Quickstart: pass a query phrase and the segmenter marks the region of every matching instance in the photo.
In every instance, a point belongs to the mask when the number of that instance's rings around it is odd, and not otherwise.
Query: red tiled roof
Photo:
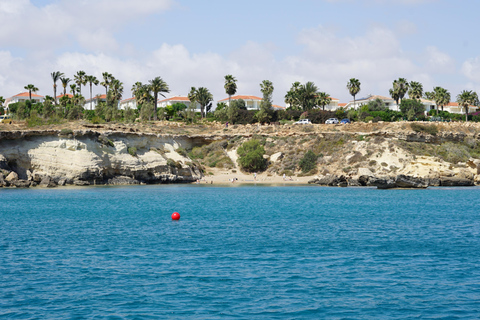
[[[12,97],[12,98],[17,97],[29,97],[29,93],[28,92],[25,92],[18,94]],[[32,98],[35,97],[44,98],[44,96],[38,95],[32,92],[32,95],[31,93]]]
[[[238,99],[247,100],[262,100],[262,98],[256,96],[248,95],[236,95],[231,97],[231,100],[240,100]],[[220,102],[227,101],[230,99],[228,98],[224,99],[218,101]]]
[[[71,94],[66,94],[67,97],[71,98],[74,96]],[[55,98],[60,98],[64,96],[64,94],[62,94],[58,96]]]
[[[340,107],[344,107],[348,104],[346,103],[338,103],[338,106]]]
[[[180,96],[176,96],[174,97],[168,98],[157,102],[177,101],[191,101],[187,98],[189,97]]]
[[[120,101],[120,103],[130,101],[135,100],[135,97],[130,97],[132,98],[123,99],[125,100]]]
[[[285,107],[284,107],[276,105],[272,105],[272,107],[276,109],[280,109],[284,110],[287,108]]]

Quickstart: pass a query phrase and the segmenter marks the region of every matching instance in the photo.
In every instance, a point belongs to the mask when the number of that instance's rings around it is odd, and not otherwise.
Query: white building
[[[84,107],[85,110],[95,110],[95,109],[99,102],[106,102],[106,95],[104,94],[102,95],[98,95],[90,99],[85,100]]]
[[[457,103],[455,102],[450,102],[450,103],[443,107],[443,111],[447,111],[451,113],[461,114],[465,114],[465,108]],[[470,114],[475,112],[479,110],[478,109],[476,106],[472,106],[472,105],[468,107],[468,113]],[[440,110],[442,110],[442,107],[440,107]]]
[[[19,102],[24,101],[24,102],[30,99],[29,92],[25,92],[21,93],[6,99],[4,103],[4,108],[7,109],[10,104]],[[31,99],[33,103],[43,102],[44,100],[44,96],[39,95],[32,93],[31,95],[32,99]]]
[[[137,105],[136,98],[134,97],[126,99],[120,101],[119,105],[119,109],[137,109]]]
[[[231,101],[239,100],[241,99],[245,101],[245,103],[247,110],[259,110],[260,108],[260,104],[262,100],[262,98],[256,96],[246,95],[237,95],[231,97]],[[225,103],[228,107],[230,99],[229,98],[228,98],[218,101],[218,103]]]
[[[158,107],[160,108],[164,108],[168,106],[168,105],[172,105],[176,103],[180,103],[184,104],[189,108],[191,104],[190,99],[189,101],[188,97],[182,96],[175,96],[170,98],[169,98],[159,101],[158,102]],[[200,112],[201,110],[201,105],[197,102],[196,101],[195,108],[195,112]]]

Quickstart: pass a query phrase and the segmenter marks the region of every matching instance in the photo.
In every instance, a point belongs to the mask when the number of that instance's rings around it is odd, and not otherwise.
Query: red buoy
[[[180,220],[180,214],[178,212],[174,212],[171,217],[172,217],[172,220]]]

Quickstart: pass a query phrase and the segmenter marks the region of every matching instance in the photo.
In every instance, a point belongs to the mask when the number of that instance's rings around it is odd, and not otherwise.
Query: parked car
[[[325,123],[326,124],[338,124],[339,122],[337,118],[330,118],[326,120]]]
[[[342,124],[350,124],[351,123],[350,119],[346,118],[343,119],[339,122]]]
[[[0,118],[0,123],[6,123],[11,124],[12,122],[12,120],[11,115],[1,115]]]
[[[293,124],[311,124],[311,121],[308,119],[302,119],[298,121]]]

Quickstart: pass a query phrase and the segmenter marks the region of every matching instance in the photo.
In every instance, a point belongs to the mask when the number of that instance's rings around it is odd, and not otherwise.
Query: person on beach
[[[255,171],[254,176],[254,180],[256,181],[257,180],[257,176]]]
[[[283,173],[283,181],[287,180],[286,179],[286,175],[287,174]]]

